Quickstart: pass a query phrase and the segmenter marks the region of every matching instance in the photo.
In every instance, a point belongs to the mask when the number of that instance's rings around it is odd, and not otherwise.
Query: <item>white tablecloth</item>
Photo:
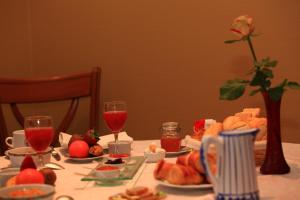
[[[163,187],[158,185],[153,177],[153,171],[155,167],[155,164],[147,163],[141,166],[134,179],[124,182],[124,184],[120,186],[108,187],[99,186],[92,182],[83,182],[79,180],[83,177],[75,174],[79,173],[86,174],[98,164],[96,163],[75,163],[65,162],[66,158],[62,157],[62,161],[57,162],[62,165],[67,169],[61,170],[56,170],[57,177],[56,186],[56,197],[62,195],[69,195],[78,200],[89,200],[108,199],[108,197],[119,192],[125,191],[125,189],[136,185],[146,186],[152,189],[157,189],[168,193],[168,199],[173,200],[179,200],[183,199],[187,200],[192,199],[198,200],[209,199],[213,199],[213,189],[206,189],[186,190],[169,188]],[[291,173],[284,175],[260,175],[258,172],[258,178],[259,190],[261,199],[271,200],[296,199],[300,199],[300,194],[299,190],[300,182],[300,144],[283,143],[285,157],[291,169]],[[147,145],[153,141],[133,141],[133,155],[143,155],[143,152]],[[9,165],[10,161],[1,156],[0,161],[0,167],[2,168]],[[172,162],[175,158],[167,158]]]

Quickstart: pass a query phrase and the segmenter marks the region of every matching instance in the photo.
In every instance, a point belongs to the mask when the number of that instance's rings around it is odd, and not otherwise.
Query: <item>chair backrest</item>
[[[14,79],[0,78],[0,153],[3,154],[6,149],[5,139],[8,135],[7,128],[1,104],[9,104],[14,115],[20,125],[24,128],[24,118],[17,106],[17,104],[41,103],[57,101],[70,100],[70,106],[63,119],[55,131],[55,136],[52,145],[57,146],[58,142],[59,132],[65,132],[69,127],[76,113],[80,98],[85,97],[90,97],[90,111],[89,128],[94,129],[98,132],[99,126],[99,121],[100,89],[101,68],[97,67],[94,67],[91,72],[80,73],[71,75],[57,76],[46,78],[24,79]]]

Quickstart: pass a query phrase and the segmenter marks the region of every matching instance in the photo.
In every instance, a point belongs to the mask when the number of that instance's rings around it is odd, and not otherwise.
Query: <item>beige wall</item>
[[[263,107],[263,102],[260,96],[251,97],[245,96],[237,101],[229,102],[218,100],[218,89],[225,80],[242,75],[251,65],[251,58],[246,44],[224,45],[223,40],[234,38],[228,30],[233,18],[242,14],[252,15],[255,19],[257,31],[263,34],[253,40],[259,58],[269,56],[279,60],[279,66],[275,72],[278,78],[288,77],[292,80],[300,80],[299,66],[300,38],[300,1],[269,0],[263,1],[257,0],[249,1],[237,0],[225,1],[213,0],[209,1],[193,0],[123,0],[117,1],[91,0],[87,1],[73,0],[0,0],[0,75],[17,77],[58,75],[89,69],[94,66],[101,66],[103,70],[101,94],[101,102],[116,99],[124,99],[128,104],[129,116],[126,126],[128,133],[137,139],[159,138],[158,128],[163,121],[177,121],[181,123],[183,135],[191,132],[193,120],[204,117],[221,120],[226,116],[239,111],[244,107]],[[288,91],[284,96],[282,108],[282,132],[284,141],[300,143],[300,115],[299,111],[300,91]],[[86,128],[87,115],[86,111],[87,101],[84,101],[80,108],[80,114],[75,120],[71,132],[83,132]],[[50,113],[57,121],[60,117],[60,111],[65,104],[65,103],[35,107],[35,113]],[[10,130],[18,128],[12,121],[11,115],[7,113],[10,124]],[[106,133],[105,125],[101,121],[101,129]],[[25,106],[23,111],[30,113],[30,109]]]

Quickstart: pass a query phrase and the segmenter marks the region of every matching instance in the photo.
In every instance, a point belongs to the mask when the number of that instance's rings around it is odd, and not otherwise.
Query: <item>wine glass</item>
[[[104,111],[103,115],[104,119],[105,120],[107,125],[114,135],[115,143],[116,144],[117,144],[118,140],[118,136],[119,132],[123,129],[125,122],[127,118],[127,112],[126,103],[123,101],[112,101],[110,102],[105,102],[104,105]],[[115,150],[116,154],[117,152],[116,146],[118,145],[115,145]]]
[[[26,139],[29,144],[37,153],[39,160],[39,168],[43,167],[44,165],[43,159],[42,155],[50,145],[52,143],[54,136],[54,130],[52,124],[52,118],[49,116],[30,116],[25,118],[24,126]]]

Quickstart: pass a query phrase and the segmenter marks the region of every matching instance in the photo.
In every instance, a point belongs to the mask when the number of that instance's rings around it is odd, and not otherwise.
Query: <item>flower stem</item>
[[[252,43],[250,36],[250,34],[247,38],[248,43],[253,57],[254,61],[257,62],[257,57],[256,57],[254,49]]]

